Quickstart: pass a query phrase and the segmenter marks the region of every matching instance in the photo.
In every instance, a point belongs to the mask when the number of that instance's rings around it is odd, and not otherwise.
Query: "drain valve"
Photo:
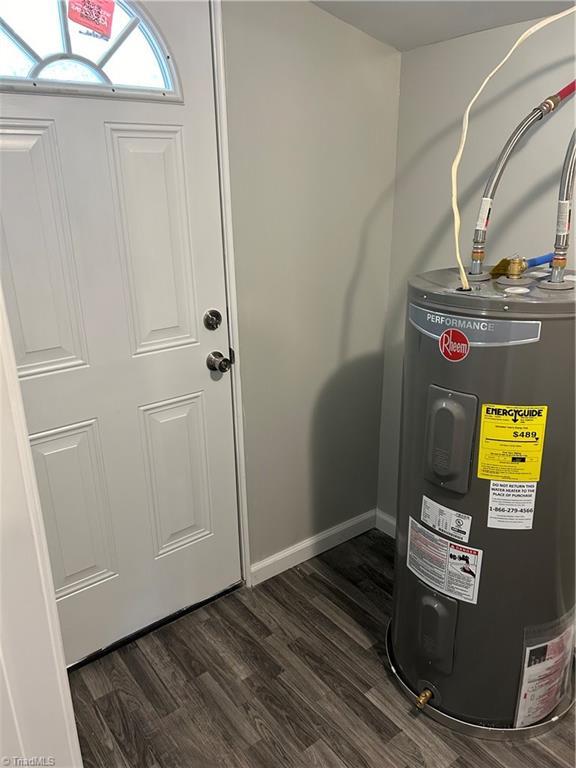
[[[416,702],[416,706],[422,710],[433,696],[432,690],[428,689],[424,689],[417,698]]]

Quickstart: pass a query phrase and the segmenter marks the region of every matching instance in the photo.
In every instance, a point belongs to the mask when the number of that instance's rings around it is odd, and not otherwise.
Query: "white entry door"
[[[123,0],[33,0],[0,0],[4,71],[0,139],[2,281],[9,313],[48,540],[57,599],[68,664],[74,662],[162,618],[220,592],[241,580],[236,497],[230,374],[210,372],[205,361],[214,349],[228,355],[228,344],[209,6],[204,2],[150,2],[143,7]],[[224,319],[216,330],[206,328],[202,319],[208,309],[218,309]]]

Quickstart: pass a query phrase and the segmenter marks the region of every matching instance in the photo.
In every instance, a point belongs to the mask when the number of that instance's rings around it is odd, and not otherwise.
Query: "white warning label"
[[[488,226],[493,199],[491,198],[483,197],[481,201],[480,209],[479,209],[477,221],[476,228],[482,230],[486,230]]]
[[[537,486],[537,482],[505,482],[492,480],[490,486],[490,491],[487,527],[493,528],[523,530],[532,529]]]
[[[482,558],[482,550],[464,546],[448,540],[430,531],[410,516],[409,522],[407,560],[407,567],[420,579],[431,587],[447,595],[469,603],[477,604]]]
[[[444,534],[460,541],[467,542],[469,537],[472,517],[446,507],[431,499],[424,495],[422,499],[421,516],[421,520],[431,527]]]
[[[558,200],[556,234],[560,236],[569,233],[570,229],[571,200]]]
[[[569,680],[574,642],[574,627],[572,623],[568,628],[550,641],[526,647],[523,672],[516,718],[515,727],[524,727],[538,722],[551,713],[560,702],[566,692]]]

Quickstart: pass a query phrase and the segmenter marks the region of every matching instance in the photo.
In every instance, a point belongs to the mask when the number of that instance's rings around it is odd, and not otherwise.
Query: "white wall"
[[[399,53],[310,4],[286,2],[226,2],[223,11],[231,172],[232,210],[238,294],[250,536],[252,561],[259,561],[310,536],[375,507],[382,371],[381,356],[388,287],[396,145]]]
[[[453,264],[452,225],[450,205],[450,166],[457,146],[462,112],[486,73],[501,59],[514,40],[529,24],[523,23],[483,32],[402,53],[398,154],[390,293],[386,321],[379,491],[379,508],[395,516],[405,291],[406,279],[412,274]],[[463,252],[468,259],[480,197],[490,167],[512,129],[534,106],[574,78],[574,26],[569,18],[552,25],[527,41],[490,83],[472,115],[470,131],[460,174]],[[511,161],[497,194],[488,235],[487,262],[492,263],[516,253],[528,257],[551,251],[553,245],[558,181],[564,153],[574,125],[574,104],[573,100],[539,124]]]

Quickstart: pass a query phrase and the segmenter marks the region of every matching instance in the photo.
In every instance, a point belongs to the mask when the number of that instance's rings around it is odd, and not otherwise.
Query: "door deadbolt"
[[[216,372],[225,373],[230,370],[232,363],[230,359],[225,357],[220,351],[214,351],[209,354],[206,360],[207,367],[211,370]]]
[[[222,322],[222,314],[218,310],[214,309],[208,309],[204,315],[203,320],[205,328],[212,331],[218,329]]]

